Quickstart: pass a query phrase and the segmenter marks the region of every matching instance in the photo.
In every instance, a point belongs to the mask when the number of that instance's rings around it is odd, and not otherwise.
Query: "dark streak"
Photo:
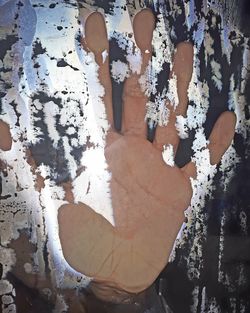
[[[17,107],[18,104],[13,101],[9,104],[14,108],[14,109],[17,119],[17,121],[15,125],[18,126],[20,126],[19,120],[20,120],[21,113],[18,112]]]
[[[90,189],[91,184],[89,180],[87,189],[86,194],[88,194]]]
[[[72,66],[68,64],[65,60],[61,59],[58,61],[57,62],[57,67],[64,67],[68,66],[74,70],[75,71],[79,71],[79,69]]]
[[[3,266],[1,262],[0,264],[0,281],[2,279],[3,273]]]
[[[111,75],[112,90],[113,110],[114,126],[117,131],[120,132],[122,128],[122,121],[123,103],[122,96],[123,94],[124,82],[118,83]],[[116,39],[112,38],[110,41],[110,65],[114,61],[120,60],[121,61],[125,63],[126,63],[126,60],[123,49],[120,48]]]
[[[48,258],[49,254],[47,246],[48,244],[48,235],[46,235],[46,238],[43,250],[43,257],[45,265],[45,271],[46,275],[50,276],[49,275],[51,271],[50,271]]]
[[[44,5],[40,3],[39,4],[35,4],[31,5],[35,8],[36,7],[44,7]]]
[[[3,196],[0,196],[0,200],[5,200],[12,197],[12,195],[7,195]],[[0,189],[0,191],[1,191],[1,190]]]

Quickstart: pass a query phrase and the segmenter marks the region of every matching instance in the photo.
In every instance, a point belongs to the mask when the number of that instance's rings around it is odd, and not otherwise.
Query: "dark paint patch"
[[[57,67],[65,67],[69,66],[71,68],[75,71],[79,71],[79,69],[75,67],[74,67],[66,62],[65,60],[61,59],[57,61]]]
[[[114,7],[116,0],[94,0],[93,2],[93,6],[98,7],[96,8],[100,7],[104,9],[105,14],[112,14],[114,11]],[[78,0],[77,2],[79,6],[79,7],[83,7],[85,3],[85,1],[83,0]]]
[[[160,278],[163,278],[165,283],[165,287],[163,290],[163,295],[167,302],[172,312],[178,312],[192,313],[190,308],[192,304],[193,299],[192,298],[192,290],[194,285],[187,276],[186,269],[181,263],[178,267],[175,263],[169,263],[165,269],[162,272],[157,280],[158,283]],[[181,251],[177,251],[177,258],[179,253],[183,253]]]
[[[51,101],[58,105],[61,109],[63,107],[62,104],[62,99],[58,97],[59,98],[49,96],[45,93],[43,92],[40,92],[36,93],[36,94],[32,96],[32,101],[37,100],[38,100],[43,104],[47,103],[47,102]]]
[[[155,123],[152,128],[150,125],[150,121],[148,118],[147,127],[147,140],[152,143],[154,141],[156,130],[157,125]]]
[[[189,162],[191,161],[191,158],[193,155],[192,145],[195,137],[195,131],[193,130],[189,130],[188,133],[188,138],[184,139],[180,139],[180,142],[176,152],[175,161],[176,165],[181,168]]]
[[[49,136],[47,126],[44,120],[44,115],[43,108],[33,115],[38,119],[34,124],[37,127],[42,130],[43,136],[36,136],[41,139],[39,143],[30,146],[31,153],[34,160],[37,166],[44,164],[49,166],[51,170],[51,179],[55,181],[58,185],[72,179],[69,171],[69,165],[65,155],[62,139],[66,132],[67,127],[60,125],[60,114],[55,117],[56,124],[56,128],[61,138],[58,143],[58,146],[55,148],[52,140]],[[59,109],[63,107],[62,99],[59,97],[51,97],[43,92],[39,92],[32,97],[32,101],[38,100],[42,104],[48,103],[50,101],[54,102],[58,107]],[[86,147],[73,147],[71,153],[79,167],[82,153]],[[67,135],[68,139],[76,137],[79,130],[76,126],[74,135]],[[78,104],[79,114],[82,118],[83,115],[80,103],[76,103]]]
[[[32,6],[35,8],[39,7],[43,7],[45,6],[41,3],[37,4],[33,4]]]
[[[0,200],[5,200],[12,197],[12,195],[10,194],[8,195],[1,196],[0,194]]]
[[[19,9],[21,7],[24,6],[23,2],[20,1],[16,4]]]
[[[0,42],[0,60],[1,58],[2,62],[7,52],[12,50],[12,46],[17,42],[18,42],[19,39],[17,35],[8,35],[7,34],[6,39],[1,39]]]
[[[249,105],[250,103],[250,80],[247,80],[246,85],[245,91],[246,95],[246,101]],[[250,106],[248,105],[246,105],[244,109],[246,117],[246,119],[248,119],[249,121],[250,117]]]
[[[52,9],[56,7],[57,3],[53,3],[49,5],[49,8]]]
[[[43,249],[43,258],[45,265],[45,272],[47,277],[49,277],[51,270],[50,271],[49,260],[48,244],[48,235],[46,235],[46,237]]]
[[[19,122],[21,115],[20,111],[19,113],[17,108],[18,106],[18,104],[14,101],[13,100],[10,104],[13,108],[17,118],[16,124],[14,125],[19,126],[20,126],[20,122]]]
[[[230,79],[234,68],[230,67],[230,66],[225,55],[223,55],[222,47],[222,43],[220,39],[221,18],[215,15],[216,21],[216,25],[213,25],[212,22],[214,16],[211,11],[207,18],[209,29],[207,32],[211,37],[214,41],[213,48],[216,53],[215,55],[207,56],[207,66],[205,70],[205,79],[208,83],[209,89],[209,106],[206,121],[204,125],[206,137],[208,138],[216,121],[221,113],[228,110],[228,97],[230,85]],[[221,65],[221,69],[222,79],[221,78],[222,86],[221,92],[216,86],[212,79],[213,75],[214,75],[211,63],[213,60]]]
[[[236,25],[244,35],[249,37],[250,35],[250,5],[249,0],[227,0],[224,5],[225,9],[224,15],[225,14],[229,22],[230,22]]]
[[[220,179],[217,180],[216,191],[214,194],[214,199],[207,204],[208,220],[208,236],[207,241],[204,247],[204,277],[211,277],[206,283],[210,297],[215,297],[223,310],[227,307],[231,309],[230,298],[234,298],[243,304],[245,308],[244,312],[249,312],[250,306],[249,298],[250,286],[249,278],[250,270],[250,260],[249,237],[250,231],[248,222],[244,236],[242,226],[240,223],[240,213],[243,211],[249,221],[250,216],[249,212],[250,206],[249,194],[250,182],[249,178],[250,172],[250,165],[248,160],[237,166],[236,174],[229,185],[226,193],[219,188]],[[228,287],[226,282],[218,283],[216,278],[219,265],[219,260],[218,255],[221,255],[221,270],[224,276],[229,278],[230,284]],[[221,224],[222,214],[226,215],[223,228],[224,233],[223,236],[224,244],[219,251]],[[244,280],[239,279],[243,274]],[[217,219],[215,217],[217,212]]]
[[[2,279],[3,275],[3,265],[4,264],[0,263],[0,279]]]
[[[41,43],[38,39],[34,42],[33,47],[33,52],[32,59],[36,58],[39,55],[45,54],[46,52],[46,48],[43,48]]]
[[[8,273],[7,279],[9,280],[15,290],[16,295],[15,296],[15,302],[17,309],[17,313],[23,313],[27,312],[32,313],[50,313],[54,311],[55,309],[55,305],[43,296],[38,290],[34,288],[30,288],[27,286],[14,275],[12,273]]]
[[[118,83],[111,75],[112,91],[113,110],[114,126],[117,131],[120,132],[122,127],[122,121],[123,103],[122,96],[123,94],[124,82],[120,82]],[[111,64],[116,61],[118,60],[124,63],[127,63],[125,56],[124,50],[123,49],[119,47],[117,40],[115,38],[111,38],[109,44],[110,56],[109,60]]]

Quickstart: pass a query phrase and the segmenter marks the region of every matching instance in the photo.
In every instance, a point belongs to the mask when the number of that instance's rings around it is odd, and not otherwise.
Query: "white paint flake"
[[[169,144],[170,145],[164,145],[163,148],[162,156],[165,163],[170,166],[173,167],[175,165],[174,160],[174,154],[173,145]]]
[[[131,47],[130,45],[127,50],[127,54],[126,58],[128,62],[131,72],[136,74],[140,74],[141,71],[142,59],[141,53],[139,49],[135,49],[134,53],[129,53],[131,51],[129,51]]]
[[[176,121],[175,126],[177,131],[180,138],[183,139],[188,138],[188,131],[187,118],[183,117],[182,115],[178,115],[177,117],[176,115]]]
[[[44,121],[46,122],[49,136],[52,140],[55,147],[57,147],[57,145],[60,139],[60,136],[56,128],[56,118],[55,120],[56,115],[59,115],[59,109],[57,105],[54,102],[50,101],[46,103],[45,104],[43,108],[44,116],[45,114]]]
[[[2,271],[2,278],[6,278],[7,274],[11,271],[12,267],[15,265],[16,261],[16,257],[15,252],[13,249],[7,248],[2,246],[1,248],[0,246],[0,262],[3,266]]]
[[[105,63],[108,56],[108,54],[107,50],[104,50],[102,53],[102,62]]]
[[[144,119],[148,119],[149,123],[150,126],[153,127],[153,125],[159,124],[159,126],[166,126],[168,122],[170,113],[168,108],[167,107],[166,103],[166,99],[164,96],[162,97],[159,95],[157,95],[155,100],[154,102],[150,101],[146,104],[147,111],[146,114],[146,118]]]
[[[113,61],[111,65],[111,72],[112,76],[116,82],[120,83],[125,81],[124,80],[129,76],[129,69],[127,64],[118,60],[117,61]]]
[[[222,75],[220,71],[221,69],[221,65],[217,62],[214,60],[211,61],[212,73],[212,79],[215,84],[216,88],[220,91],[222,90]]]
[[[29,274],[32,273],[33,269],[32,264],[28,263],[26,263],[25,262],[24,267],[25,272]]]
[[[222,185],[224,190],[226,191],[229,184],[235,173],[236,168],[240,161],[240,157],[238,156],[234,147],[232,146],[230,146],[222,157],[219,169],[220,170],[222,174],[221,185]]]
[[[167,97],[171,104],[172,106],[173,104],[174,109],[176,109],[179,103],[179,101],[177,89],[177,79],[176,75],[173,75],[169,80],[169,88],[167,93]]]
[[[14,298],[10,295],[5,295],[3,296],[2,297],[2,303],[6,306],[14,302]]]

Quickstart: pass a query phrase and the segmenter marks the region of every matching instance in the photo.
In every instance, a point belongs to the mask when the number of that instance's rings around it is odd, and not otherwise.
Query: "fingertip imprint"
[[[152,43],[153,33],[155,26],[155,18],[153,13],[150,9],[146,8],[137,13],[134,18],[133,23],[134,34],[136,43],[140,50],[146,53],[147,54],[149,54],[152,49]]]
[[[87,18],[85,22],[85,39],[82,41],[85,42],[87,46],[93,53],[98,54],[103,53],[104,50],[108,51],[109,47],[107,36],[107,32],[106,27],[105,20],[103,16],[104,15],[99,12],[92,12]]]
[[[0,149],[4,151],[7,151],[11,149],[12,145],[12,139],[9,125],[5,122],[1,120],[0,121]]]
[[[209,138],[209,143],[208,147],[210,152],[210,161],[211,165],[214,165],[219,163],[220,162],[223,155],[227,150],[231,144],[234,137],[237,118],[235,113],[230,111],[224,111],[219,117],[216,122]]]
[[[234,136],[236,123],[237,119],[235,113],[228,111],[224,111],[219,117],[216,122],[209,138],[209,142],[213,144],[213,143],[229,145],[233,139]]]

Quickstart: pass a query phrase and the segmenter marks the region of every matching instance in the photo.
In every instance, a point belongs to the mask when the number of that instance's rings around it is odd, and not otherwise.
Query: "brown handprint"
[[[146,138],[146,128],[145,117],[147,98],[141,89],[139,81],[145,70],[151,57],[151,43],[154,26],[154,17],[150,10],[145,9],[136,15],[133,22],[133,26],[136,42],[141,51],[142,57],[141,74],[132,74],[127,79],[124,86],[123,103],[122,132],[118,133],[113,126],[112,93],[109,72],[109,64],[108,59],[103,63],[101,54],[104,49],[108,50],[108,43],[104,20],[100,13],[94,13],[89,16],[85,25],[86,30],[83,42],[84,48],[92,51],[99,66],[99,78],[106,91],[104,99],[108,119],[111,126],[106,137],[105,156],[111,176],[110,186],[115,225],[111,225],[107,220],[83,203],[70,203],[62,206],[59,211],[59,234],[65,259],[75,269],[93,278],[93,290],[98,297],[112,301],[122,301],[131,293],[138,293],[150,286],[167,263],[171,251],[177,234],[184,220],[184,210],[189,206],[192,195],[190,176],[195,177],[195,164],[189,163],[183,168],[167,165],[162,158],[162,148],[164,144],[172,144],[176,152],[179,140],[175,125],[177,115],[185,115],[187,108],[187,90],[192,74],[193,47],[188,43],[179,43],[174,59],[173,73],[177,78],[179,105],[175,110],[166,102],[170,110],[169,123],[165,126],[158,126],[155,139],[151,144]],[[235,116],[232,112],[224,112],[217,121],[211,134],[209,146],[212,164],[218,163],[231,142],[234,134]]]

